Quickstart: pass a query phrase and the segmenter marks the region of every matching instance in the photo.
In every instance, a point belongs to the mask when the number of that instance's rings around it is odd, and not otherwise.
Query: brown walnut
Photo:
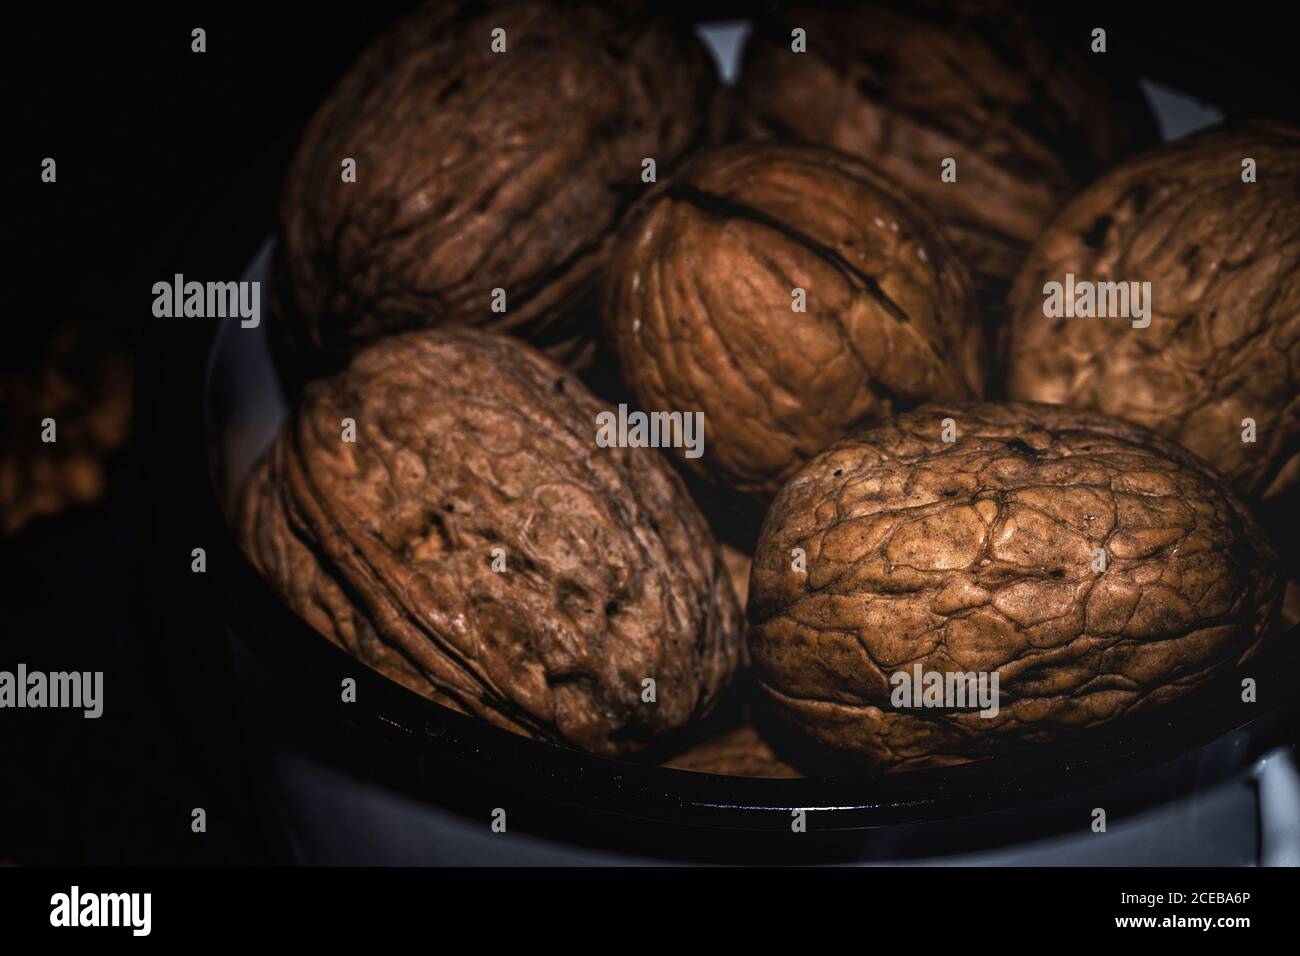
[[[792,778],[804,776],[799,770],[782,759],[752,724],[747,723],[703,741],[684,753],[663,764],[670,768],[723,775],[764,778]]]
[[[450,328],[392,336],[362,351],[344,373],[312,383],[245,487],[239,526],[247,554],[283,599],[320,633],[395,681],[431,699],[522,734],[609,754],[631,752],[707,713],[728,685],[741,653],[741,618],[727,571],[706,523],[663,456],[653,449],[598,448],[594,442],[599,401],[572,375],[521,342],[478,330]],[[657,701],[643,702],[643,680],[655,680]],[[355,421],[355,442],[341,441],[344,418]]]
[[[724,542],[720,546],[724,562],[727,566],[739,605],[743,612],[747,602],[748,584],[752,556],[732,545]]]
[[[653,15],[643,3],[627,9],[587,1],[561,5],[527,0],[486,3],[434,0],[407,17],[372,45],[328,97],[306,129],[283,188],[272,314],[290,343],[337,356],[394,331],[453,324],[477,325],[518,334],[564,359],[587,355],[593,334],[574,310],[590,292],[620,217],[642,187],[643,159],[654,159],[662,177],[704,135],[717,78],[709,54],[694,36]],[[341,182],[341,163],[350,158],[356,162],[356,182]],[[504,289],[506,312],[493,311],[493,289]],[[504,30],[505,53],[492,51],[496,29]]]
[[[873,168],[844,155],[816,147],[764,143],[735,145],[698,154],[668,186],[649,197],[621,238],[607,277],[604,311],[628,386],[646,411],[704,412],[704,454],[684,461],[707,479],[761,498],[769,499],[808,458],[853,427],[929,399],[960,400],[983,396],[984,347],[969,277],[926,213]],[[806,311],[795,311],[802,290]]]
[[[1062,199],[1133,148],[1156,142],[1154,121],[1136,84],[1113,81],[1088,60],[1087,37],[1076,38],[1074,48],[1052,41],[1022,9],[989,0],[857,3],[846,9],[827,5],[798,5],[759,20],[747,44],[738,89],[744,125],[751,135],[774,135],[829,145],[873,162],[933,209],[983,292],[1004,290],[1044,221]],[[792,51],[791,30],[806,30],[806,52]],[[941,163],[956,160],[956,182],[941,180]]]
[[[1275,557],[1248,511],[1206,466],[1179,446],[1138,426],[1052,405],[975,403],[925,406],[833,444],[790,481],[767,514],[750,581],[751,656],[761,685],[778,710],[815,740],[860,761],[892,770],[966,762],[1021,744],[1042,744],[1175,700],[1257,651],[1276,617],[1282,589]],[[971,711],[894,707],[892,676],[920,664],[923,673],[998,673],[1000,708],[992,718]],[[791,569],[796,547],[806,554],[806,574]],[[948,417],[956,424],[956,442],[941,440]]]
[[[1089,408],[1143,424],[1181,442],[1216,466],[1244,496],[1273,498],[1300,482],[1300,129],[1277,123],[1259,122],[1232,129],[1220,129],[1169,144],[1111,172],[1065,207],[1042,234],[1012,291],[1008,373],[1009,396]],[[1064,281],[1067,273],[1087,282],[1151,282],[1150,326],[1142,329],[1121,318],[1045,318],[1044,284]],[[1256,160],[1258,182],[1242,182],[1244,159]],[[1246,418],[1256,422],[1256,442],[1242,441]]]

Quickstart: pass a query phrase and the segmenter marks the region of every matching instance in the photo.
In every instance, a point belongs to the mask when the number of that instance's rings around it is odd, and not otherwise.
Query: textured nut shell
[[[1112,172],[1071,202],[1042,234],[1013,289],[1007,387],[1011,397],[1081,406],[1144,424],[1183,443],[1218,468],[1242,495],[1271,497],[1300,481],[1300,129],[1275,123],[1256,123],[1237,129],[1221,129],[1168,145]],[[1151,326],[1139,330],[1123,319],[1044,318],[1043,287],[1047,281],[1063,281],[1067,271],[1086,281],[1150,281],[1152,297]],[[1257,443],[1242,442],[1242,419],[1249,417],[1258,423]],[[1243,158],[1257,160],[1258,182],[1241,182]]]
[[[853,427],[922,401],[968,399],[983,396],[984,350],[969,277],[926,213],[870,167],[831,151],[807,146],[743,144],[698,154],[669,187],[651,197],[619,242],[607,281],[604,310],[628,384],[645,410],[704,411],[704,455],[685,462],[708,479],[762,498],[772,496],[806,459]],[[792,311],[792,289],[806,290],[807,312]]]
[[[913,3],[865,3],[847,9],[792,8],[774,21],[761,21],[747,44],[738,91],[750,133],[779,135],[833,146],[875,163],[933,209],[968,266],[980,278],[1009,281],[1042,224],[1062,198],[1134,147],[1155,142],[1155,124],[1136,85],[1121,88],[1096,72],[1083,53],[1060,49],[1043,39],[1023,14],[1004,3],[968,2]],[[797,26],[807,31],[807,53],[793,53],[789,31]],[[944,184],[938,174],[945,158],[957,159],[957,182]]]
[[[1204,465],[1177,445],[1138,427],[1049,404],[926,406],[837,443],[818,456],[786,486],[768,514],[754,563],[749,600],[752,657],[762,685],[781,711],[817,740],[879,767],[898,769],[964,762],[1013,743],[1044,742],[1182,697],[1217,672],[1255,653],[1276,615],[1282,589],[1275,558],[1246,509]],[[991,720],[974,713],[892,708],[890,676],[920,663],[924,671],[998,672],[1001,711]],[[940,441],[941,421],[949,416],[957,422],[958,440],[950,445]],[[807,574],[791,572],[791,550],[806,549]],[[1107,552],[1107,570],[1092,571],[1093,548]]]
[[[566,311],[591,289],[615,226],[641,187],[641,160],[653,156],[662,175],[702,136],[717,78],[709,54],[695,38],[644,12],[616,10],[605,4],[520,2],[483,4],[437,0],[408,16],[366,51],[308,125],[284,186],[280,210],[282,242],[276,264],[274,312],[289,340],[340,354],[394,331],[448,324],[473,324],[515,332],[562,355],[577,354],[593,330],[572,328]],[[357,182],[341,183],[340,165],[345,156],[357,160]],[[491,52],[492,30],[506,30],[507,53]],[[491,311],[494,288],[506,290],[506,313]]]
[[[418,693],[516,732],[610,754],[631,751],[707,712],[727,686],[741,653],[740,620],[732,585],[707,525],[660,453],[651,449],[599,449],[593,440],[599,404],[578,380],[528,347],[499,335],[465,329],[412,333],[385,340],[361,352],[345,373],[312,384],[249,481],[242,502],[241,531],[245,549],[278,593],[317,630],[364,662]],[[657,681],[657,704],[640,701],[645,677]],[[356,443],[340,441],[343,418],[356,421]],[[494,548],[505,549],[506,573],[492,571]]]

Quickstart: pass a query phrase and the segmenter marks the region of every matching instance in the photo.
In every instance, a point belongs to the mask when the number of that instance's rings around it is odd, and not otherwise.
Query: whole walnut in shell
[[[760,498],[769,498],[812,454],[853,427],[929,399],[961,400],[983,396],[984,348],[969,277],[924,210],[873,169],[847,156],[812,146],[737,144],[697,155],[667,187],[648,197],[621,238],[607,277],[604,311],[626,380],[644,409],[704,413],[704,454],[684,460],[705,477]]]
[[[933,209],[983,291],[1003,292],[1045,219],[1064,197],[1134,148],[1156,142],[1154,121],[1135,82],[1113,81],[1088,59],[1088,36],[1080,36],[1073,48],[1053,42],[1022,9],[989,0],[902,3],[868,2],[839,8],[829,5],[789,5],[770,18],[760,18],[746,46],[738,90],[745,129],[754,136],[774,135],[832,146],[873,162]],[[805,30],[806,52],[792,50],[794,29]],[[955,182],[941,179],[942,163],[955,159]]]
[[[600,404],[573,375],[520,342],[480,330],[448,329],[393,336],[362,351],[343,374],[312,382],[244,489],[239,524],[245,550],[279,595],[316,630],[386,676],[428,698],[519,733],[611,755],[633,751],[707,713],[727,686],[741,654],[741,619],[727,570],[706,524],[663,456],[654,449],[597,448],[594,438]],[[655,680],[655,702],[642,702],[645,679]],[[343,440],[347,418],[355,423],[355,442]]]
[[[1138,426],[1051,405],[974,403],[924,406],[830,446],[789,482],[768,513],[750,579],[751,652],[760,684],[777,709],[815,740],[870,765],[893,770],[966,762],[1024,744],[1043,744],[1182,697],[1257,651],[1276,617],[1282,587],[1275,557],[1246,508],[1203,463],[1180,447]],[[917,709],[914,698],[892,696],[917,669],[929,674],[997,677],[996,715],[948,707]],[[944,442],[945,427],[956,429],[956,441]]]
[[[696,38],[637,5],[627,9],[585,1],[561,5],[525,0],[489,3],[441,0],[425,4],[370,46],[316,113],[303,136],[283,187],[272,313],[290,343],[331,355],[345,354],[383,335],[415,328],[467,323],[512,332],[575,362],[589,350],[593,332],[572,311],[592,289],[620,217],[642,188],[643,160],[653,159],[662,176],[705,135],[717,79],[709,54]],[[355,160],[355,182],[343,182],[341,163]]]
[[[1111,172],[1065,207],[1042,234],[1012,291],[1008,375],[1009,396],[1089,408],[1143,424],[1179,441],[1215,465],[1243,495],[1273,498],[1300,482],[1300,129],[1278,123],[1258,122],[1234,129],[1223,128],[1172,143]],[[1149,327],[1138,327],[1124,318],[1044,317],[1044,285],[1064,282],[1067,272],[1078,282],[1150,282]],[[1255,160],[1257,182],[1243,182],[1243,160]],[[1256,442],[1242,441],[1247,417],[1256,423]]]

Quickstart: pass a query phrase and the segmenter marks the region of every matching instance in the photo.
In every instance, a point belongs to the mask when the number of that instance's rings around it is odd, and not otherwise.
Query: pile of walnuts
[[[1156,139],[1137,85],[998,1],[954,0],[780,9],[756,20],[736,87],[726,90],[693,31],[644,4],[428,3],[372,44],[310,122],[284,183],[272,323],[299,394],[278,436],[247,480],[235,521],[246,552],[274,590],[323,636],[415,693],[513,732],[585,750],[719,773],[788,777],[812,766],[801,746],[868,769],[905,770],[1034,752],[1194,694],[1221,708],[1218,678],[1246,665],[1275,632],[1285,575],[1253,509],[1296,493],[1300,472],[1300,131],[1268,122],[1221,129],[1127,158]],[[1067,275],[1149,315],[1047,314],[1043,296]]]

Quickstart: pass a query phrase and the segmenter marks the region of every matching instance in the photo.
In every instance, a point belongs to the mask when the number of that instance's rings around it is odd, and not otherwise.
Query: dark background
[[[143,352],[154,283],[181,270],[201,279],[235,277],[260,240],[272,231],[279,175],[301,125],[369,38],[410,4],[371,0],[338,17],[317,6],[238,3],[187,4],[155,12],[55,10],[10,33],[23,65],[10,64],[5,101],[17,111],[17,131],[5,151],[14,203],[4,218],[5,252],[19,297],[6,325],[8,361],[20,363],[38,348],[47,329],[62,318],[92,319],[112,326]],[[265,860],[265,852],[220,753],[201,743],[177,676],[184,680],[186,643],[211,640],[210,622],[196,617],[192,630],[164,632],[153,625],[156,595],[149,579],[151,460],[167,437],[148,434],[150,382],[137,381],[134,440],[114,461],[107,503],[36,522],[0,545],[0,575],[4,597],[0,668],[105,670],[105,714],[95,721],[62,711],[4,711],[0,728],[0,859],[21,863],[244,863]],[[58,183],[39,183],[39,164],[46,155],[57,159]],[[207,810],[208,833],[192,834],[189,815],[196,806]],[[190,30],[207,29],[207,53],[192,54]]]
[[[188,3],[155,11],[134,5],[94,8],[46,4],[43,11],[7,12],[5,60],[0,70],[5,117],[5,203],[0,219],[7,311],[0,347],[7,366],[27,362],[53,322],[72,317],[104,322],[143,349],[153,283],[181,270],[202,279],[235,278],[260,240],[271,232],[280,173],[302,123],[372,35],[411,4],[369,0],[337,10],[317,4]],[[207,638],[211,623],[198,608],[192,630],[153,626],[154,592],[147,567],[151,539],[149,461],[166,446],[167,435],[149,434],[150,382],[137,382],[136,437],[113,461],[111,492],[105,504],[37,522],[0,543],[0,668],[104,670],[107,707],[99,721],[64,712],[0,711],[0,863],[248,863],[267,858],[231,770],[238,762],[238,739],[212,744],[209,734],[226,716],[210,709],[199,728],[186,702],[185,669],[207,665],[189,650]],[[1289,8],[1102,2],[1079,6],[1050,4],[1058,29],[1084,43],[1092,26],[1107,27],[1112,57],[1142,73],[1213,103],[1228,115],[1299,115],[1297,71]],[[744,16],[756,3],[679,4],[699,19]],[[40,161],[50,155],[58,161],[58,183],[40,183]],[[208,833],[190,833],[190,810],[208,810]],[[207,29],[207,53],[190,53],[190,30]]]

